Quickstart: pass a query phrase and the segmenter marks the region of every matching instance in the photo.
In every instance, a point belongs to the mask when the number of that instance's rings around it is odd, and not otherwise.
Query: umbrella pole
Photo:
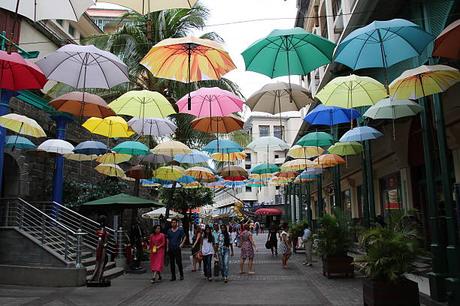
[[[289,86],[288,90],[289,94],[289,100],[291,104],[292,102],[292,89],[291,85],[290,70],[289,50],[288,43],[288,36],[285,36],[286,55],[287,62],[288,74],[288,82]]]
[[[278,98],[279,112],[279,117],[281,132],[281,139],[284,140],[284,130],[282,122],[281,105],[281,94],[279,94],[281,93],[277,94]]]
[[[188,98],[188,109],[190,112],[191,108],[191,46],[192,45],[188,44],[188,85],[189,89]]]
[[[377,30],[379,41],[381,51],[382,63],[384,67],[385,86],[387,93],[388,97],[390,95],[389,90],[389,84],[387,67],[386,56],[385,50],[382,39],[381,35],[380,30]]]

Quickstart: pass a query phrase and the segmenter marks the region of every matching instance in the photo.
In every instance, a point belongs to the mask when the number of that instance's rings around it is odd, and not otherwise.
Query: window
[[[245,164],[245,168],[246,170],[250,170],[251,168],[251,164]]]
[[[276,159],[280,158],[279,157],[279,154],[275,154],[274,157]]]
[[[246,156],[245,161],[247,162],[251,162],[251,153],[246,153]]]
[[[276,186],[276,190],[280,190],[280,186]]]
[[[63,20],[61,19],[57,19],[59,20],[56,20],[59,25],[63,26]]]
[[[276,137],[280,139],[284,138],[283,137],[282,126],[274,126],[274,137]]]
[[[388,212],[392,210],[397,210],[402,208],[401,193],[400,180],[400,176],[399,171],[390,175],[384,177],[380,179],[381,203],[382,203],[381,212]]]
[[[245,191],[248,192],[252,192],[252,187],[248,186],[246,186]]]
[[[75,34],[75,28],[71,25],[69,24],[68,32],[73,38]]]
[[[269,136],[270,132],[268,131],[270,130],[268,125],[260,125],[259,128],[259,137]]]
[[[349,189],[342,191],[342,193],[341,197],[343,210],[347,216],[352,217],[352,209],[351,194],[351,190]]]

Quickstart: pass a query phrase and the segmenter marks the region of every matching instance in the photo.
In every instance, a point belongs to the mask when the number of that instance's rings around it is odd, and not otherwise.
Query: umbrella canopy
[[[390,84],[390,94],[397,99],[416,99],[427,96],[443,92],[455,84],[460,81],[460,73],[457,69],[443,65],[423,65],[416,68],[404,71],[403,73]]]
[[[206,117],[198,118],[194,119],[191,123],[192,128],[196,130],[208,133],[229,133],[243,128],[244,124],[243,120],[238,117],[234,115],[230,115],[222,117],[220,116],[212,117]]]
[[[108,152],[103,155],[99,156],[96,160],[98,162],[104,164],[118,164],[129,161],[130,160],[132,156],[128,154],[119,154],[112,152]]]
[[[186,170],[181,167],[177,166],[164,166],[159,168],[154,171],[154,177],[163,180],[173,181],[177,181],[180,178],[185,175],[185,171]]]
[[[166,215],[166,208],[164,207],[162,207],[146,213],[142,214],[142,218],[147,219],[157,219],[163,216],[164,218]],[[172,218],[181,218],[185,217],[183,215],[172,210],[169,210],[169,216]]]
[[[124,141],[113,148],[112,150],[120,154],[139,155],[147,155],[149,152],[149,148],[144,144],[140,142],[136,141]]]
[[[27,138],[16,135],[12,136],[6,136],[5,139],[5,146],[6,148],[17,149],[29,150],[37,148],[35,147],[37,146],[28,139]]]
[[[323,173],[323,169],[318,167],[319,168],[309,168],[301,172],[303,173],[300,174],[304,174],[304,173],[308,174],[312,174],[319,175]]]
[[[192,150],[192,153],[184,154],[179,154],[175,155],[174,160],[180,163],[198,164],[199,163],[206,163],[208,162],[210,158],[205,154],[197,150]]]
[[[70,92],[50,101],[49,104],[58,111],[72,114],[78,117],[95,117],[104,118],[110,116],[115,116],[115,112],[107,106],[106,102],[100,97],[96,95],[88,93],[82,92]]]
[[[331,126],[351,122],[361,116],[359,112],[353,109],[350,109],[333,106],[326,106],[320,104],[308,113],[303,119],[312,125],[324,125]]]
[[[109,107],[117,114],[122,115],[126,115],[143,119],[146,118],[164,118],[175,113],[175,111],[170,102],[161,94],[157,92],[144,90],[135,91],[133,90],[122,95],[109,104]]]
[[[314,181],[318,179],[319,179],[319,175],[315,174],[308,173],[304,171],[296,177],[294,181],[294,183],[304,183]]]
[[[260,137],[254,140],[246,146],[248,147],[246,148],[256,151],[270,150],[277,151],[283,151],[289,149],[290,146],[287,143],[280,139],[276,137],[272,136],[263,136],[265,137]]]
[[[73,153],[74,147],[73,145],[68,142],[64,140],[58,139],[48,139],[42,143],[37,147],[37,151],[44,151],[49,153],[64,154],[69,154]]]
[[[306,159],[296,159],[283,163],[279,169],[283,172],[301,171],[308,168],[314,168],[319,166],[318,164],[310,160]]]
[[[348,76],[337,77],[332,80],[317,93],[315,97],[319,99],[324,105],[328,105],[348,108],[352,108],[372,105],[384,98],[388,95],[384,85],[372,78],[368,77],[353,75]]]
[[[270,184],[274,185],[275,186],[283,186],[289,184],[291,181],[291,179],[280,177],[273,177],[275,178],[271,179]]]
[[[152,12],[165,10],[169,9],[184,8],[192,8],[198,0],[99,0],[96,2],[100,2],[116,4],[124,7],[129,8],[143,15],[147,14]]]
[[[110,150],[108,148],[104,143],[97,141],[85,141],[78,144],[73,151],[78,154],[82,154],[91,155],[91,154],[98,155],[106,153]]]
[[[196,181],[196,180],[193,176],[185,175],[178,179],[178,182],[184,184],[189,184]]]
[[[289,157],[296,158],[311,158],[323,154],[324,150],[323,148],[316,146],[307,146],[293,145],[289,150],[287,154]]]
[[[393,19],[385,21],[375,21],[368,25],[357,29],[344,38],[338,46],[335,53],[335,61],[343,64],[354,70],[366,68],[386,68],[407,59],[420,55],[429,43],[433,41],[434,37],[430,34],[424,31],[416,24],[403,19]]]
[[[296,144],[302,146],[314,146],[318,147],[329,146],[333,144],[333,139],[332,135],[329,134],[324,132],[312,132],[305,135],[300,139],[298,140]]]
[[[328,148],[328,152],[332,154],[335,154],[340,156],[344,156],[355,155],[360,154],[363,150],[363,145],[357,142],[338,142]]]
[[[184,184],[183,187],[183,188],[188,189],[195,189],[200,188],[202,187],[201,183],[196,181],[197,182],[193,182],[188,184]]]
[[[35,22],[37,21],[51,19],[58,19],[78,21],[82,14],[91,6],[95,4],[95,0],[68,0],[60,1],[58,9],[56,9],[56,2],[52,0],[45,1],[43,0],[39,1],[35,0],[2,0],[0,7],[1,8],[17,13],[30,19]]]
[[[174,159],[170,156],[168,156],[160,154],[154,154],[150,153],[142,156],[138,156],[134,158],[135,163],[150,164],[162,164],[167,163],[172,161]]]
[[[268,36],[255,42],[243,51],[242,55],[245,62],[246,70],[260,73],[272,78],[281,76],[298,75],[306,75],[315,69],[331,62],[333,51],[336,44],[320,36],[305,31],[304,29],[296,27],[296,28],[283,30],[277,29],[273,30]]]
[[[205,183],[205,185],[207,188],[216,189],[224,188],[225,186],[225,181],[223,180],[218,180],[218,181],[207,183]]]
[[[256,216],[257,215],[271,215],[269,216],[281,215],[283,214],[282,210],[278,208],[260,208],[255,211]]]
[[[168,136],[172,135],[176,131],[177,127],[174,123],[167,119],[161,118],[133,118],[128,121],[129,127],[139,135],[148,135],[157,137]]]
[[[226,90],[215,87],[209,88],[203,87],[190,93],[189,95],[191,99],[191,108],[188,108],[188,94],[176,102],[180,113],[187,113],[199,117],[203,117],[226,116],[236,112],[242,111],[244,102],[234,94]]]
[[[70,154],[64,154],[64,158],[68,159],[69,160],[80,162],[86,161],[90,161],[94,160],[98,158],[98,155],[92,154],[93,155],[80,154],[76,153],[72,153]]]
[[[147,179],[152,177],[152,172],[147,170],[145,166],[143,165],[135,165],[127,170],[125,173],[126,176],[131,178],[140,180],[141,179]]]
[[[325,168],[329,167],[333,167],[341,164],[345,164],[346,162],[343,158],[338,155],[334,154],[323,154],[316,158],[313,162],[318,164]]]
[[[404,117],[413,116],[419,113],[423,110],[422,106],[412,101],[408,100],[395,100],[392,98],[387,98],[380,101],[374,105],[369,108],[362,116],[374,119],[391,119],[393,120]]]
[[[263,180],[270,179],[277,173],[264,173],[260,174],[254,173],[250,173],[252,174],[249,174],[248,178],[256,180]]]
[[[209,182],[215,180],[215,176],[213,172],[208,168],[204,167],[193,167],[186,170],[185,169],[185,174],[194,177],[196,180],[201,181]]]
[[[46,77],[38,66],[31,62],[25,59],[19,54],[15,52],[8,53],[8,52],[0,50],[0,89],[5,89],[14,91],[23,90],[41,89],[47,81]]]
[[[263,164],[256,165],[252,170],[251,168],[251,173],[259,174],[263,174],[274,173],[278,172],[281,169],[277,166],[278,165],[265,163]]]
[[[125,174],[122,168],[115,164],[100,164],[95,167],[95,170],[101,174],[108,176],[115,177],[123,177],[126,175]]]
[[[131,208],[154,207],[159,207],[163,205],[160,203],[146,199],[141,198],[122,193],[119,194],[100,199],[84,203],[81,205],[88,206],[99,206],[103,207],[112,206],[126,208]]]
[[[253,111],[264,112],[272,114],[276,114],[284,112],[294,111],[298,111],[304,107],[314,102],[311,97],[311,94],[302,86],[295,84],[290,84],[283,82],[278,82],[276,83],[266,84],[247,99],[246,104]]]
[[[75,88],[105,88],[107,89],[119,84],[129,82],[127,66],[116,56],[110,52],[101,50],[92,45],[82,45],[68,44],[49,54],[37,62],[37,64],[49,79],[64,83]]]
[[[297,175],[297,171],[289,171],[285,172],[279,172],[275,174],[275,177],[283,178],[288,179],[292,179],[296,177]]]
[[[453,22],[444,29],[438,36],[435,41],[434,48],[432,54],[433,56],[449,58],[454,59],[460,59],[460,40],[457,38],[460,37],[460,19]]]
[[[171,140],[159,144],[154,148],[150,151],[155,154],[159,154],[168,156],[173,157],[178,154],[189,154],[193,152],[189,147],[182,143],[178,141],[176,141]]]
[[[212,159],[216,161],[225,162],[229,162],[239,160],[243,160],[246,158],[247,154],[243,152],[235,152],[231,153],[213,153],[211,156]]]
[[[342,142],[352,142],[356,141],[359,142],[376,139],[382,136],[383,136],[383,134],[377,130],[371,127],[365,126],[359,126],[361,127],[356,127],[348,131],[341,137],[339,141]]]
[[[259,181],[249,180],[246,182],[246,186],[251,187],[259,188],[266,187],[267,187],[267,183],[265,182]]]
[[[111,116],[104,118],[100,118],[92,117],[87,120],[82,126],[87,129],[90,133],[101,135],[110,138],[127,138],[133,135],[135,133],[130,130],[126,121],[122,117],[116,116]]]
[[[26,135],[38,138],[41,137],[46,137],[44,130],[40,127],[36,121],[32,119],[25,116],[11,113],[1,116],[0,117],[0,126],[17,133],[22,135]]]
[[[202,150],[207,152],[211,154],[216,153],[226,153],[224,154],[231,153],[240,152],[244,149],[238,144],[237,143],[230,140],[220,139],[219,139],[209,142]]]
[[[226,73],[236,68],[230,56],[219,43],[211,40],[189,36],[185,37],[164,39],[151,48],[147,55],[139,62],[148,69],[155,77],[168,79],[188,83],[203,80],[218,80]]]
[[[244,169],[242,167],[236,166],[226,166],[219,170],[218,174],[224,178],[225,180],[234,181],[242,181],[248,178],[248,172]]]

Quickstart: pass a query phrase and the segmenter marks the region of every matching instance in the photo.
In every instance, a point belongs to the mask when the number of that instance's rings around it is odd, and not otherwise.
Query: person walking
[[[244,274],[244,264],[246,260],[247,258],[248,260],[248,274],[256,274],[253,270],[253,264],[254,254],[257,250],[252,234],[249,230],[250,230],[250,228],[249,224],[244,224],[243,228],[244,228],[240,238],[241,240],[241,246],[240,269],[240,274]]]
[[[267,238],[267,241],[269,241],[272,256],[277,256],[278,254],[278,230],[276,226],[276,225],[273,224],[270,228]]]
[[[220,266],[220,270],[225,283],[229,282],[228,281],[229,267],[229,256],[234,256],[233,246],[231,241],[231,237],[226,225],[221,225],[221,230],[218,236],[218,241],[217,241]]]
[[[287,269],[287,263],[291,255],[291,244],[290,237],[288,231],[288,225],[284,224],[282,228],[284,228],[283,229],[280,235],[280,252],[282,255],[282,264],[283,268]]]
[[[166,245],[166,239],[165,234],[161,233],[161,229],[160,225],[154,225],[153,232],[150,236],[149,242],[150,254],[150,268],[152,273],[152,277],[151,282],[152,284],[156,282],[158,275],[158,280],[162,280],[161,274],[163,270],[164,266],[165,251]]]
[[[303,265],[312,266],[312,233],[310,229],[308,224],[307,224],[304,229],[303,236],[302,234],[302,239],[305,249],[305,253],[306,259],[305,257],[305,262],[303,262]]]
[[[260,224],[257,220],[254,225],[256,234],[258,236],[260,228]]]
[[[185,241],[186,237],[184,231],[182,227],[178,227],[178,223],[177,219],[172,219],[171,224],[171,228],[167,231],[168,245],[168,254],[170,262],[171,276],[171,281],[176,281],[176,267],[176,263],[179,269],[180,280],[184,280],[184,275],[183,270],[181,249]]]
[[[230,226],[229,227],[230,241],[233,246],[234,243],[236,247],[236,231],[233,225],[232,225]]]
[[[212,259],[215,253],[214,244],[215,243],[213,233],[212,235],[212,230],[210,226],[206,226],[204,232],[202,242],[202,246],[201,250],[203,257],[203,266],[204,274],[208,281],[212,281],[212,268],[211,270]]]
[[[201,251],[202,239],[202,231],[201,226],[197,225],[194,232],[192,248],[193,264],[192,272],[196,272],[197,268],[196,267],[198,263],[199,265],[199,270],[201,270],[202,255]]]

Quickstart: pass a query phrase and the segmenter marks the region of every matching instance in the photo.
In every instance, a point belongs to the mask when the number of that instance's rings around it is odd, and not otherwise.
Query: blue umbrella
[[[104,143],[97,141],[85,141],[81,143],[80,143],[74,148],[73,152],[77,154],[93,155],[98,155],[107,153],[108,149],[108,148]]]
[[[368,25],[353,31],[346,37],[342,41],[337,47],[335,55],[335,61],[343,64],[355,70],[366,68],[387,68],[404,60],[420,55],[424,50],[428,44],[434,40],[434,36],[424,31],[417,25],[409,21],[402,19],[393,19],[385,21],[375,21]]]
[[[225,181],[224,186],[228,188],[238,188],[242,187],[246,185],[246,181]]]
[[[360,142],[370,140],[376,139],[382,136],[383,136],[383,134],[377,130],[371,127],[367,126],[359,126],[361,127],[356,127],[348,131],[341,137],[339,141],[342,142],[349,142],[356,141]]]
[[[210,157],[203,153],[197,150],[193,150],[192,153],[186,154],[179,154],[175,155],[174,160],[180,163],[186,163],[193,164],[202,163],[206,163],[209,161]]]
[[[186,175],[183,176],[177,180],[179,182],[183,184],[189,184],[196,181],[196,179],[194,177]]]
[[[304,118],[304,120],[312,125],[324,125],[331,126],[344,123],[348,123],[361,116],[357,110],[344,108],[335,106],[327,106],[320,104],[307,114]]]
[[[35,149],[36,147],[37,146],[28,139],[24,137],[16,135],[13,136],[6,136],[5,139],[5,146],[6,148],[17,149],[22,149],[26,150],[31,149]]]
[[[140,142],[136,141],[124,141],[113,148],[112,150],[120,154],[139,155],[147,155],[149,152],[149,148],[144,144]]]
[[[217,139],[212,141],[206,145],[203,149],[203,151],[205,151],[211,154],[216,153],[230,153],[239,152],[243,151],[243,148],[238,144],[230,140],[221,139]]]
[[[301,176],[302,174],[304,175],[308,175],[306,174],[313,175],[319,175],[323,173],[323,169],[321,168],[309,168],[307,169],[303,171],[302,170]]]

